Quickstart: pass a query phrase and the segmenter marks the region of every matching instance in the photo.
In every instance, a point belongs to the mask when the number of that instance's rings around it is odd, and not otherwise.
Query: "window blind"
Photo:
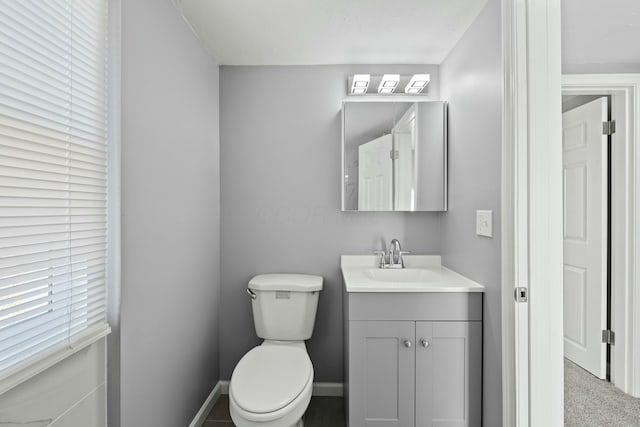
[[[73,347],[75,341],[106,330],[107,169],[108,105],[107,76],[108,41],[108,0],[0,0],[0,379],[47,355]]]

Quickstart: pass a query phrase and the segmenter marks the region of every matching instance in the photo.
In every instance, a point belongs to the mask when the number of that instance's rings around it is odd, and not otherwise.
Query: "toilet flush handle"
[[[257,296],[251,289],[247,288],[247,292],[250,296],[252,299],[256,299],[257,297]]]

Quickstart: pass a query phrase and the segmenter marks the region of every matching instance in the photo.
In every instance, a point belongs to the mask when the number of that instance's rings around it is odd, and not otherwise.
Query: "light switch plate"
[[[478,236],[493,237],[493,214],[491,210],[476,210],[476,233]]]

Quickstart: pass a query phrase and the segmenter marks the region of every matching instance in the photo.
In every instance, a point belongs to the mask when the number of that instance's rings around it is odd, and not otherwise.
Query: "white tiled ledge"
[[[63,342],[53,347],[44,353],[26,361],[0,376],[0,395],[23,383],[28,380],[50,368],[69,357],[105,337],[111,332],[109,325],[105,324],[100,324],[72,337],[72,342]]]

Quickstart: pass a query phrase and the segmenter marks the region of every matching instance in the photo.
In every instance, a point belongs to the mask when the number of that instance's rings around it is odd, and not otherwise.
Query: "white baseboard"
[[[219,381],[215,386],[201,407],[192,421],[189,425],[189,427],[201,427],[204,423],[208,414],[209,414],[218,399],[220,395],[225,394],[222,390],[223,390],[222,381]],[[228,391],[228,381],[227,384],[227,393]]]
[[[343,383],[329,382],[317,382],[313,384],[312,396],[343,396]],[[221,387],[221,394],[229,394],[229,381],[220,381],[219,384]]]

